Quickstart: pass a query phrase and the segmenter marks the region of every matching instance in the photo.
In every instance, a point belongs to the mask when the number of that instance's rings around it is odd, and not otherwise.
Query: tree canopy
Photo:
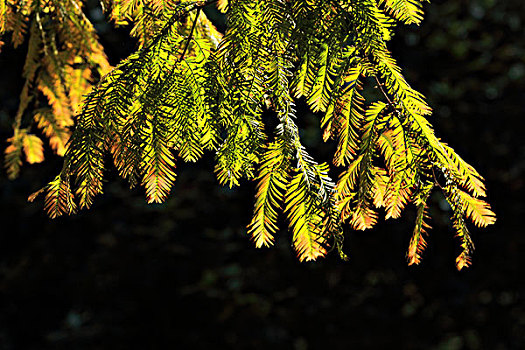
[[[23,74],[25,82],[5,158],[7,173],[16,178],[24,157],[29,164],[43,161],[43,143],[39,133],[48,138],[51,148],[64,157],[64,167],[52,182],[29,198],[45,192],[45,208],[51,218],[91,207],[95,196],[103,191],[104,172],[109,160],[131,187],[144,186],[148,203],[165,201],[176,179],[176,161],[197,162],[207,150],[215,153],[217,179],[222,185],[237,186],[244,180],[257,180],[253,219],[247,229],[257,247],[271,246],[282,214],[292,233],[294,247],[301,261],[316,260],[334,246],[344,258],[342,247],[345,224],[360,231],[373,227],[382,211],[386,219],[399,217],[409,202],[416,206],[416,221],[407,254],[408,264],[418,264],[426,244],[425,235],[429,227],[427,200],[434,189],[440,190],[453,210],[452,221],[463,250],[455,261],[458,269],[468,266],[474,246],[465,222],[468,218],[478,227],[495,223],[495,215],[482,197],[486,196],[482,176],[436,136],[427,119],[432,112],[423,95],[409,85],[387,47],[397,24],[418,24],[423,20],[422,2],[415,0],[329,0],[208,1],[101,0],[101,7],[116,25],[132,25],[131,35],[138,39],[138,49],[115,67],[110,66],[80,0],[0,0],[0,36],[11,32],[11,41],[15,48],[27,40],[27,56]],[[302,144],[295,104],[299,99],[319,116],[324,141],[336,144],[332,163],[316,161]],[[226,32],[220,33],[202,10],[214,5],[226,15]],[[262,116],[271,113],[272,124]],[[334,183],[329,173],[339,177]]]

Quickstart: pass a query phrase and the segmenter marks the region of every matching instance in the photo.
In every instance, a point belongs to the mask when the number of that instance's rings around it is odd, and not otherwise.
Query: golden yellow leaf
[[[467,267],[471,265],[471,257],[467,254],[464,252],[462,252],[456,259],[456,266],[459,272],[461,270],[465,267]]]
[[[38,163],[42,162],[44,160],[43,149],[43,142],[38,136],[30,134],[25,134],[23,138],[23,147],[24,153],[26,157],[27,162],[31,164]]]
[[[64,213],[71,214],[76,212],[77,207],[73,199],[73,195],[70,188],[69,177],[62,178],[59,174],[55,179],[48,184],[46,188],[47,192],[45,198],[45,208],[50,218],[55,218],[64,214]]]
[[[494,224],[496,220],[495,213],[491,210],[490,205],[486,202],[480,199],[473,197],[467,193],[461,190],[457,189],[458,193],[460,197],[463,201],[466,207],[465,210],[466,216],[470,218],[476,226],[481,227],[485,227],[489,225]]]
[[[224,13],[227,12],[229,4],[229,0],[218,0],[217,4],[217,8],[222,12]]]
[[[5,1],[6,0],[0,0],[0,34],[1,36],[4,32],[6,28],[6,23],[7,15],[6,17],[7,5]]]
[[[374,170],[375,178],[374,182],[373,197],[373,202],[375,207],[378,208],[385,206],[385,194],[389,178],[386,173],[385,169],[377,168],[377,166]]]
[[[15,133],[15,135],[7,140],[10,144],[6,148],[4,152],[5,156],[5,166],[9,179],[15,179],[18,175],[19,171],[22,164],[22,150],[21,133]]]
[[[368,229],[373,227],[377,221],[378,216],[376,212],[372,209],[365,206],[358,206],[353,213],[352,217],[350,221],[350,225],[357,230],[363,230]]]

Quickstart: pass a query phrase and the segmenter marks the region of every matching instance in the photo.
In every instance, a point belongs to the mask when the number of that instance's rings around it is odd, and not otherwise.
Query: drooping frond
[[[417,197],[415,201],[417,208],[416,220],[415,225],[407,253],[407,260],[409,265],[418,264],[421,262],[421,255],[426,247],[427,244],[424,236],[427,234],[426,229],[430,229],[429,225],[425,220],[429,219],[427,201],[433,187],[433,184],[427,184]]]
[[[460,239],[462,251],[456,259],[456,266],[458,270],[468,267],[471,263],[471,255],[475,248],[466,225],[461,215],[455,213],[452,219],[453,221],[453,225],[456,230],[458,239]]]
[[[489,225],[494,224],[496,220],[494,212],[491,209],[489,204],[484,201],[474,197],[463,191],[459,189],[457,189],[459,196],[465,207],[465,212],[467,217],[471,219],[476,226],[481,227],[485,227]]]
[[[300,171],[290,180],[286,194],[286,205],[285,210],[287,213],[293,235],[293,243],[298,255],[299,261],[310,261],[326,255],[326,237],[320,234],[323,232],[321,227],[325,213],[317,209],[319,201],[324,201],[322,192],[317,192],[315,196],[312,193],[312,188],[308,186],[319,186],[323,183],[314,184],[306,177],[304,172]],[[327,165],[315,166],[315,169],[319,175],[326,177],[327,169]]]
[[[342,84],[346,84],[342,95],[339,99],[335,100],[326,113],[324,118],[321,124],[331,123],[326,126],[325,135],[330,135],[338,139],[337,149],[333,161],[336,166],[344,165],[352,160],[358,152],[359,146],[359,140],[364,120],[364,100],[359,91],[361,87],[359,81],[363,68],[359,63],[357,66],[351,69]]]
[[[475,197],[486,197],[486,190],[483,177],[469,164],[464,161],[461,157],[454,152],[454,150],[447,145],[442,143],[443,148],[451,161],[451,165],[453,165],[457,174],[459,174],[460,185],[465,188],[469,191],[472,192]]]
[[[316,64],[318,66],[316,71],[315,78],[311,79],[311,90],[308,96],[308,102],[312,108],[312,112],[325,111],[330,98],[329,88],[333,83],[328,68],[329,64],[328,59],[329,47],[325,44],[321,46],[315,65]],[[307,72],[306,78],[310,77]]]
[[[48,137],[50,146],[59,156],[63,156],[65,153],[67,141],[69,140],[70,134],[68,128],[72,125],[72,120],[56,120],[55,116],[50,109],[40,109],[35,111],[34,116],[34,120],[36,123],[38,128],[41,129],[45,136]]]
[[[456,231],[456,236],[459,238],[462,251],[456,260],[456,266],[459,271],[464,267],[468,267],[471,262],[471,255],[475,248],[468,229],[465,222],[465,216],[467,212],[467,204],[456,185],[450,182],[444,189],[445,198],[453,210],[452,220],[453,226]]]
[[[278,209],[280,209],[286,191],[288,180],[286,170],[287,165],[285,157],[282,151],[282,145],[277,141],[269,145],[266,151],[263,155],[258,178],[258,182],[254,212],[253,218],[248,227],[248,232],[252,237],[255,243],[256,247],[269,246],[273,244],[274,238],[273,236],[278,229],[277,224]]]
[[[265,83],[265,62],[258,61],[260,55],[264,57],[263,47],[265,42],[263,36],[256,34],[263,28],[262,15],[265,6],[263,2],[257,3],[247,3],[240,1],[230,3],[228,13],[229,29],[220,44],[217,51],[217,61],[220,71],[218,84],[224,88],[219,106],[220,120],[228,130],[228,134],[220,146],[217,155],[217,165],[216,170],[218,178],[221,184],[227,184],[231,187],[239,185],[240,178],[252,179],[255,175],[255,165],[259,160],[265,138],[261,117],[264,105]]]
[[[140,131],[143,137],[142,159],[141,168],[144,168],[143,182],[146,189],[146,194],[148,203],[160,203],[164,201],[168,195],[175,180],[175,162],[174,157],[167,145],[167,130],[163,130],[159,125],[151,120],[146,121],[147,126]]]
[[[29,134],[25,128],[17,132],[14,136],[8,139],[9,145],[5,150],[5,165],[9,178],[14,179],[17,175],[22,164],[23,155],[25,156],[25,160],[30,164],[39,163],[44,160],[43,149],[43,142],[39,137],[33,134]]]
[[[376,154],[376,145],[379,135],[378,131],[384,117],[384,110],[387,105],[382,102],[374,102],[366,111],[365,118],[363,122],[361,138],[359,163],[350,165],[356,172],[356,181],[350,189],[355,192],[355,206],[350,221],[351,226],[359,230],[363,230],[373,227],[377,221],[378,216],[373,207],[374,200],[372,193],[377,170],[373,167],[373,161]],[[344,197],[340,197],[339,201],[344,200]]]
[[[7,21],[7,16],[8,6],[7,1],[3,0],[1,1],[0,2],[0,36],[3,35],[6,29]]]
[[[328,244],[327,237],[334,237],[336,242],[341,234],[341,228],[339,222],[339,212],[335,200],[334,184],[328,174],[328,164],[318,164],[307,152],[300,140],[298,128],[294,121],[296,117],[292,99],[289,92],[288,67],[287,63],[281,62],[274,73],[277,74],[274,80],[275,88],[274,102],[278,118],[280,122],[276,131],[276,138],[283,146],[280,151],[285,160],[289,158],[296,161],[296,167],[289,170],[291,179],[287,186],[285,197],[285,210],[293,236],[293,244],[300,261],[310,261],[325,256]]]
[[[413,173],[409,166],[413,156],[410,150],[405,143],[405,133],[397,118],[392,118],[389,122],[391,127],[380,135],[378,141],[378,145],[385,159],[388,171],[388,180],[385,180],[386,184],[383,203],[386,208],[386,214],[385,218],[399,218],[402,210],[410,199],[412,192],[411,186],[412,184]]]
[[[421,0],[380,0],[379,3],[385,6],[388,13],[398,20],[403,22],[406,24],[420,24],[423,18],[423,12],[422,7]]]
[[[337,183],[336,188],[337,198],[339,210],[341,211],[341,217],[343,221],[347,220],[351,216],[353,211],[352,207],[353,203],[352,201],[356,195],[355,187],[357,187],[358,173],[359,167],[362,161],[363,155],[360,155],[348,166],[346,170],[342,172]]]
[[[218,0],[217,3],[217,8],[223,13],[228,11],[229,1],[230,0]]]
[[[39,163],[43,161],[44,157],[43,152],[43,142],[38,136],[30,134],[26,134],[23,139],[23,148],[26,159],[29,164]]]
[[[4,166],[10,179],[14,179],[18,174],[22,165],[23,143],[24,134],[20,129],[15,135],[6,141],[10,144],[6,147],[4,154]]]
[[[20,95],[20,103],[14,124],[14,135],[22,129],[31,129],[35,125],[42,129],[52,148],[57,154],[64,155],[67,141],[70,135],[69,127],[73,126],[73,115],[78,111],[84,95],[88,93],[94,82],[93,76],[103,75],[109,71],[110,67],[93,27],[84,14],[82,8],[82,2],[75,0],[60,1],[51,0],[40,3],[32,1],[7,1],[7,8],[3,31],[11,31],[15,47],[28,37],[28,49],[23,72],[25,84]],[[31,119],[27,115],[32,103],[37,104],[41,96],[48,100],[49,108],[38,108]],[[18,173],[11,173],[14,178]]]
[[[412,88],[407,82],[403,76],[400,68],[391,56],[389,52],[385,50],[386,51],[375,51],[374,53],[378,62],[376,69],[379,74],[378,74],[384,81],[388,92],[394,96],[401,105],[404,111],[413,116],[421,116],[431,114],[431,109],[428,105],[423,95]],[[432,138],[429,134],[428,138]],[[423,129],[426,126],[422,125]]]
[[[50,218],[55,218],[65,213],[71,214],[76,212],[77,207],[73,199],[73,193],[71,192],[69,180],[68,178],[61,178],[59,174],[55,179],[48,184],[46,188],[45,204],[45,208]],[[29,200],[35,199],[33,198]]]

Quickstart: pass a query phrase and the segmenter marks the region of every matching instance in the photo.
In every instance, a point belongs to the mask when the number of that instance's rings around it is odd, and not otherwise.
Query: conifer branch
[[[419,264],[424,247],[428,215],[427,202],[432,188],[439,187],[452,207],[452,221],[463,250],[456,262],[458,269],[468,266],[474,248],[466,222],[468,218],[479,228],[495,223],[495,214],[483,199],[487,192],[481,175],[438,138],[427,118],[432,112],[423,95],[409,85],[387,47],[397,23],[420,24],[423,13],[420,0],[362,0],[350,2],[297,0],[240,1],[212,0],[178,2],[153,0],[99,1],[116,25],[132,23],[131,35],[139,40],[138,50],[111,69],[94,30],[78,0],[39,2],[0,2],[0,35],[10,32],[14,46],[18,46],[29,36],[28,51],[23,74],[25,82],[4,162],[9,176],[14,179],[23,163],[36,163],[43,159],[43,142],[31,129],[38,126],[58,155],[65,155],[61,173],[44,188],[30,197],[30,201],[45,191],[45,207],[50,217],[74,213],[77,209],[90,207],[96,195],[102,193],[107,154],[111,156],[119,174],[133,186],[143,184],[148,202],[162,202],[167,198],[176,179],[176,161],[196,162],[208,150],[215,152],[217,178],[222,185],[237,186],[245,179],[258,181],[253,217],[247,229],[257,247],[272,245],[278,229],[279,215],[285,215],[299,261],[315,260],[336,247],[342,258],[343,226],[346,221],[356,229],[370,229],[379,219],[378,208],[384,208],[384,219],[398,218],[409,203],[417,205],[416,221],[407,253],[408,264]],[[337,143],[332,164],[344,168],[335,185],[328,175],[330,166],[313,158],[303,145],[295,111],[295,98],[302,98],[311,111],[320,114],[324,141],[333,140]],[[228,14],[226,35],[219,33],[201,9],[215,3]],[[33,122],[26,124],[21,118],[31,110],[32,97],[42,95],[49,104],[32,111]],[[278,123],[272,135],[262,115],[267,112],[276,114]],[[372,76],[382,101],[367,101]],[[90,81],[95,74],[103,77],[97,82]],[[445,185],[438,182],[438,174],[446,179]]]

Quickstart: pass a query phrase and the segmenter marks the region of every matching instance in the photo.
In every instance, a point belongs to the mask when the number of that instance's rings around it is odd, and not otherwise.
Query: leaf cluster
[[[7,33],[11,33],[11,42],[15,48],[27,41],[28,48],[23,73],[25,83],[20,96],[20,104],[13,123],[14,134],[8,141],[5,158],[5,167],[10,178],[17,178],[24,154],[27,163],[37,163],[43,161],[43,143],[40,135],[35,134],[35,127],[44,136],[48,138],[51,147],[58,155],[64,155],[74,121],[75,114],[78,113],[85,94],[89,92],[96,77],[104,75],[111,69],[94,29],[82,10],[83,2],[75,0],[48,0],[44,1],[28,0],[1,0],[0,5],[0,38]],[[0,39],[0,48],[3,43]]]

